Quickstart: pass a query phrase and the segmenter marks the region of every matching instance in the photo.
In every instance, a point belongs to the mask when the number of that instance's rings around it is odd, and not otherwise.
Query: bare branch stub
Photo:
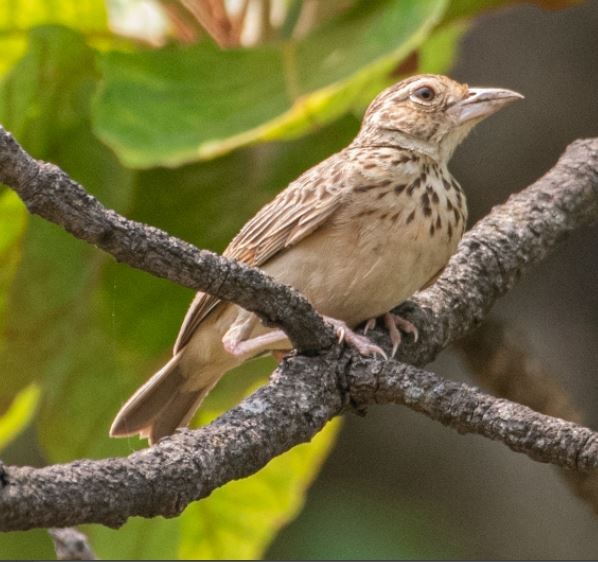
[[[52,528],[47,530],[53,540],[57,557],[57,560],[96,560],[97,558],[91,548],[87,537],[81,532],[73,528]]]
[[[195,248],[152,227],[130,221],[105,208],[54,166],[33,161],[4,130],[0,130],[0,180],[14,188],[32,211],[63,226],[69,232],[101,247],[121,261],[186,286],[213,292],[280,323],[300,347],[324,350],[314,357],[298,355],[283,361],[268,384],[211,424],[198,430],[184,430],[157,445],[124,458],[76,462],[37,469],[26,467],[4,467],[0,490],[0,530],[12,530],[39,527],[64,527],[91,521],[119,527],[129,516],[175,516],[191,501],[207,496],[214,488],[256,472],[275,456],[313,437],[330,419],[344,410],[348,396],[362,403],[392,402],[404,404],[457,429],[485,435],[537,459],[583,470],[594,468],[598,461],[597,436],[588,429],[538,414],[523,406],[496,398],[405,364],[358,358],[350,351],[328,346],[333,336],[305,300],[259,272]],[[574,142],[552,171],[479,222],[466,237],[438,283],[415,298],[409,306],[422,335],[417,345],[406,344],[401,351],[401,359],[419,366],[433,359],[442,348],[475,328],[497,298],[506,292],[525,268],[543,259],[553,246],[570,231],[598,218],[598,139]],[[387,343],[380,331],[375,335]]]

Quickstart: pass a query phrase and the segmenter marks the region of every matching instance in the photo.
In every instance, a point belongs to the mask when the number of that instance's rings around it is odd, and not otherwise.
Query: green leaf
[[[434,74],[445,74],[450,70],[456,57],[459,42],[469,27],[467,21],[461,19],[447,24],[442,25],[433,33],[429,37],[419,50],[418,72]]]
[[[0,451],[13,441],[30,423],[36,410],[40,394],[40,390],[37,385],[31,384],[20,392],[14,399],[6,412],[0,416]]]
[[[309,444],[300,445],[273,460],[259,472],[243,480],[231,482],[213,492],[210,497],[188,507],[181,518],[181,538],[179,553],[180,559],[218,559],[222,560],[259,559],[279,529],[295,517],[303,506],[306,489],[314,478],[334,441],[340,427],[340,419],[330,422]]]
[[[302,41],[287,41],[252,49],[224,51],[207,42],[192,46],[167,48],[151,52],[120,53],[112,52],[101,55],[104,83],[94,106],[94,120],[96,133],[110,145],[127,165],[138,167],[158,165],[174,166],[204,158],[210,158],[247,144],[261,141],[296,137],[332,121],[353,107],[354,100],[370,82],[390,73],[403,58],[420,46],[441,18],[446,5],[444,0],[373,0],[358,4],[355,8],[324,24]]]
[[[78,33],[59,27],[43,27],[31,32],[27,53],[6,76],[0,84],[0,122],[15,135],[28,151],[39,157],[48,157],[50,150],[60,146],[81,123],[82,115],[88,114],[89,99],[95,80],[94,70],[95,64],[94,52],[89,48]]]

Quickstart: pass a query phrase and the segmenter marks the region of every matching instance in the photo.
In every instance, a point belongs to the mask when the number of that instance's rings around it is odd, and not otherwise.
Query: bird
[[[464,191],[446,167],[454,151],[476,124],[523,95],[503,88],[473,88],[442,75],[422,74],[406,78],[382,91],[366,109],[359,132],[349,145],[303,173],[249,220],[225,250],[224,256],[261,269],[278,281],[298,289],[335,330],[339,338],[364,355],[387,355],[366,336],[380,317],[390,334],[394,355],[401,341],[401,330],[417,339],[417,327],[389,311],[413,295],[433,283],[454,253],[467,225],[467,207]],[[131,396],[116,416],[109,432],[113,438],[134,435],[148,439],[150,445],[187,425],[207,394],[226,372],[252,358],[269,352],[279,358],[293,348],[282,330],[265,326],[254,313],[201,291],[195,297],[183,321],[170,360]],[[365,322],[363,334],[354,329]]]

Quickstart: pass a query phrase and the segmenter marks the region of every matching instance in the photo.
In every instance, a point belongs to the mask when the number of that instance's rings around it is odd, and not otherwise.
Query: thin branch
[[[168,0],[161,2],[161,6],[164,13],[169,22],[172,33],[177,40],[186,43],[195,43],[203,34],[203,27],[195,21],[195,19],[189,17],[188,11],[180,4]]]
[[[537,461],[555,464],[564,468],[587,471],[598,467],[598,434],[589,429],[561,419],[544,415],[522,405],[505,399],[497,399],[465,384],[448,380],[440,376],[403,363],[388,362],[376,364],[369,361],[357,360],[348,372],[351,397],[357,404],[403,404],[463,433],[474,433],[502,442],[514,451],[522,452]]]
[[[308,441],[333,417],[353,403],[358,407],[383,401],[403,403],[462,432],[473,432],[501,441],[535,459],[579,470],[590,470],[598,466],[598,435],[586,428],[533,412],[524,406],[487,396],[472,388],[398,362],[359,358],[352,351],[324,344],[331,335],[317,314],[296,293],[274,282],[265,275],[197,249],[158,230],[128,220],[104,208],[56,167],[33,161],[4,131],[0,131],[0,179],[15,189],[31,210],[60,224],[79,237],[96,244],[131,265],[194,288],[204,289],[255,311],[290,331],[296,321],[303,328],[294,328],[295,343],[309,337],[301,330],[314,330],[311,349],[321,349],[318,356],[299,355],[285,359],[268,384],[211,424],[198,430],[183,430],[150,448],[122,458],[93,461],[84,460],[37,469],[29,467],[4,467],[0,480],[0,529],[10,530],[97,522],[119,527],[129,516],[175,516],[191,501],[207,496],[214,488],[256,472],[271,459],[299,443]],[[466,237],[439,281],[403,308],[420,327],[420,342],[402,347],[401,359],[420,366],[433,358],[444,346],[474,329],[497,298],[506,292],[525,268],[543,259],[556,243],[569,232],[598,218],[598,139],[573,142],[557,165],[545,176],[484,218]],[[286,298],[293,306],[288,314]],[[374,332],[387,345],[384,335]]]
[[[191,16],[195,18],[216,43],[220,48],[230,48],[238,46],[232,23],[225,4],[223,0],[180,0],[181,4],[187,9]]]
[[[573,405],[567,393],[561,386],[547,371],[541,361],[530,352],[525,337],[496,321],[486,322],[477,330],[459,342],[458,346],[475,377],[487,388],[498,395],[526,405],[542,413],[578,423],[583,423],[583,417]],[[598,471],[584,473],[564,471],[563,476],[576,495],[591,505],[595,513],[598,514]]]

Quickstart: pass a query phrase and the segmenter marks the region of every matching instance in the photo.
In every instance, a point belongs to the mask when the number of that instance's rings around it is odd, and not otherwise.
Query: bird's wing
[[[313,169],[293,183],[259,211],[242,229],[229,245],[223,255],[249,265],[259,267],[275,255],[295,244],[315,230],[340,207],[343,199],[343,191],[338,182],[326,181]],[[174,349],[175,354],[188,343],[198,326],[217,305],[221,301],[216,297],[199,291],[192,303],[183,322]]]

